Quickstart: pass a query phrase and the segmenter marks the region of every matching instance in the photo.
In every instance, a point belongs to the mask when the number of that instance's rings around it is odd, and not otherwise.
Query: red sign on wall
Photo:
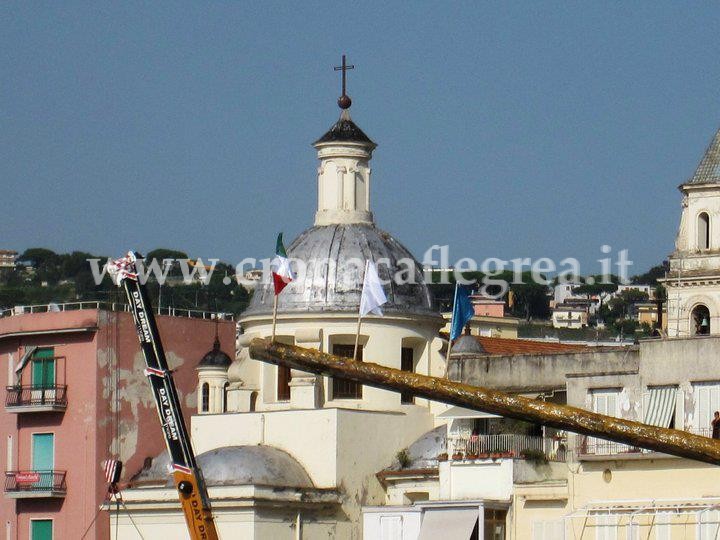
[[[40,473],[36,472],[19,472],[15,474],[16,483],[21,484],[28,484],[35,483],[40,481]]]

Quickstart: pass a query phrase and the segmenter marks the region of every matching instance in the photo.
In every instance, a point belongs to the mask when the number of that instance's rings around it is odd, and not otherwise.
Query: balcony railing
[[[26,314],[45,313],[72,311],[92,309],[114,311],[121,311],[130,312],[130,306],[122,303],[118,303],[101,301],[84,301],[66,303],[16,306],[8,309],[0,309],[0,318],[5,317],[18,316]],[[200,310],[170,307],[155,307],[157,314],[178,317],[229,320],[234,320],[234,315],[227,313],[212,312]]]
[[[10,386],[6,387],[6,409],[17,412],[32,411],[59,411],[64,410],[67,406],[67,385],[42,386],[28,385],[22,386]]]
[[[474,459],[478,457],[487,457],[487,455],[499,454],[519,458],[529,455],[543,455],[549,461],[559,461],[564,462],[566,458],[565,444],[559,439],[518,434],[499,434],[495,435],[459,436],[448,436],[447,452],[450,456],[462,454],[464,459]]]
[[[621,443],[585,436],[578,436],[577,441],[576,452],[578,456],[612,456],[626,457],[628,456],[646,454],[652,453],[653,451]],[[703,436],[712,437],[712,428],[689,428],[688,432]]]
[[[6,497],[17,498],[65,497],[66,492],[66,471],[60,471],[52,470],[50,471],[9,471],[5,473],[5,487],[4,489]]]

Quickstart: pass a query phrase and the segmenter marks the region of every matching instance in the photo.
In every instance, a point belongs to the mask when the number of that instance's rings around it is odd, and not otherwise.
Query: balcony
[[[58,385],[42,387],[30,385],[23,385],[21,386],[10,386],[6,387],[6,400],[5,407],[7,412],[21,413],[55,411],[64,411],[67,406],[67,385]]]
[[[457,436],[448,436],[447,445],[448,457],[455,460],[464,460],[510,458],[562,462],[566,461],[565,439],[558,438],[534,436],[518,434],[498,434],[496,435]]]
[[[661,457],[667,455],[639,447],[602,439],[586,436],[577,436],[576,452],[578,459],[585,461],[601,461],[605,459],[612,459],[616,460],[627,459],[644,459]],[[695,434],[708,437],[712,437],[712,430],[708,428],[695,428],[687,430]]]
[[[6,476],[4,492],[6,498],[63,498],[66,494],[66,482],[65,484],[66,471],[10,471],[5,473]]]

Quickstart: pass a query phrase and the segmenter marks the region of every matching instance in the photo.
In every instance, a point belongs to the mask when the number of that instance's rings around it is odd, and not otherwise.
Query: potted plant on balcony
[[[437,459],[440,462],[444,462],[448,460],[448,456],[447,452],[445,452],[438,454]]]
[[[545,464],[548,460],[547,457],[543,451],[535,449],[525,449],[520,452],[520,456],[524,459],[535,465]]]
[[[487,459],[490,457],[490,453],[486,452],[481,452],[478,454],[478,458],[481,459]]]
[[[456,461],[459,461],[463,459],[463,453],[459,451],[455,451],[452,455],[452,459]]]
[[[474,460],[478,459],[479,455],[477,451],[470,451],[466,453],[466,459],[470,460]]]

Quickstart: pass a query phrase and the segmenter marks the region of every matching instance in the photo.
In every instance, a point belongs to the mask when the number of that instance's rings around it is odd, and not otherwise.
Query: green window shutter
[[[36,433],[32,435],[32,460],[33,470],[38,471],[51,471],[54,467],[54,434],[48,433]]]
[[[52,520],[31,520],[31,540],[52,540]]]
[[[37,349],[33,355],[32,366],[32,381],[31,383],[33,387],[42,388],[53,387],[55,384],[55,369],[54,348],[50,347]]]

